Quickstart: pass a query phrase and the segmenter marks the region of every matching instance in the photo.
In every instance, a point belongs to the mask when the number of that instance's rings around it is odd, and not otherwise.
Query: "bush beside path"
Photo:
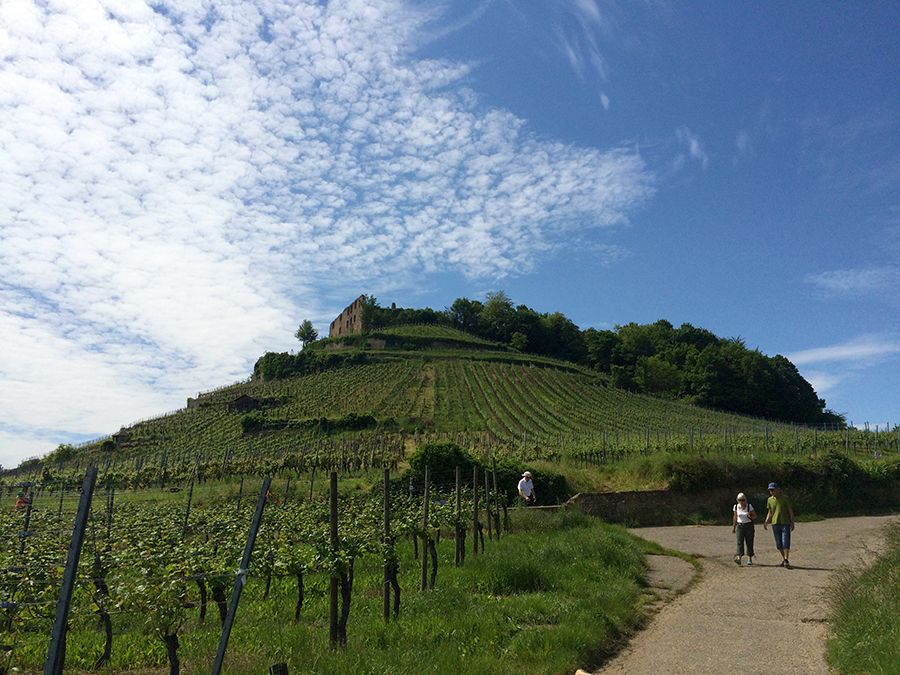
[[[599,675],[772,675],[830,675],[825,653],[829,608],[825,593],[832,573],[843,566],[853,566],[872,559],[882,548],[884,527],[898,516],[836,518],[797,525],[792,537],[791,569],[782,568],[771,531],[757,524],[753,567],[733,563],[735,545],[730,525],[641,528],[632,530],[633,534],[672,549],[700,557],[704,571],[692,588],[661,609],[645,631],[640,632],[620,654],[595,673]],[[656,584],[665,587],[665,573]]]

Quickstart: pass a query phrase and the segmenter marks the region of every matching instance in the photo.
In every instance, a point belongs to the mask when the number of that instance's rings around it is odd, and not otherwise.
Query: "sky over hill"
[[[857,423],[900,423],[900,4],[879,0],[863,3],[608,2],[591,0],[317,0],[269,1],[3,0],[0,11],[0,463],[6,466],[179,407],[196,392],[245,378],[261,353],[299,348],[292,332],[308,317],[324,335],[332,318],[362,292],[402,306],[443,308],[462,295],[476,300],[499,289],[539,312],[561,311],[582,328],[657,321],[688,322],[792,360],[831,408]]]

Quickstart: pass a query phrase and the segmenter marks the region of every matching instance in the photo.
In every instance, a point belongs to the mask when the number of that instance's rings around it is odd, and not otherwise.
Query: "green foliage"
[[[380,351],[455,351],[459,350],[474,351],[509,351],[509,347],[469,335],[451,328],[417,325],[379,329],[365,333],[354,333],[334,338],[330,338],[320,341],[313,347],[318,350],[339,349],[356,349],[363,350],[376,349]]]
[[[480,301],[472,301],[467,298],[458,298],[452,304],[450,308],[446,308],[444,312],[444,316],[449,325],[454,327],[462,331],[476,335],[481,335],[485,333],[485,323],[482,317],[484,306]]]
[[[680,457],[667,460],[664,465],[664,469],[670,489],[681,492],[694,492],[708,490],[723,484],[725,476],[725,464],[717,458],[697,457]],[[742,477],[734,477],[740,483]]]
[[[468,453],[455,443],[447,442],[440,443],[426,443],[420,446],[408,459],[412,471],[422,476],[427,465],[432,473],[444,475],[454,475],[456,467],[460,467],[463,477],[470,477],[472,473],[472,467],[476,464],[476,460]]]
[[[241,430],[243,434],[253,433],[265,429],[268,425],[268,421],[264,415],[257,411],[255,411],[242,416],[240,422]]]
[[[232,635],[242,648],[226,657],[229,673],[260,672],[273,663],[288,662],[291,671],[302,672],[312,662],[323,672],[353,674],[363,662],[373,672],[427,671],[506,674],[564,672],[596,665],[598,653],[608,651],[639,625],[643,564],[638,543],[623,531],[591,519],[546,514],[543,524],[532,520],[528,532],[487,541],[484,555],[468,556],[462,568],[453,566],[453,544],[436,543],[439,568],[435,589],[419,592],[420,560],[414,560],[407,536],[421,531],[421,500],[392,499],[392,530],[398,538],[396,546],[381,545],[381,500],[348,493],[342,488],[339,500],[340,540],[337,552],[328,545],[327,500],[268,502]],[[158,670],[166,663],[165,638],[177,635],[183,672],[196,672],[208,666],[222,630],[211,598],[205,621],[200,621],[200,583],[230,594],[254,507],[246,486],[241,507],[237,509],[233,490],[214,499],[198,491],[185,529],[185,493],[117,493],[110,534],[100,525],[86,543],[67,634],[67,669],[90,671],[103,645],[95,613],[99,606],[113,614],[112,673]],[[38,535],[29,539],[23,556],[17,546],[0,552],[5,588],[22,605],[2,607],[4,623],[11,620],[13,651],[7,665],[32,673],[42,666],[59,586],[59,567],[70,542],[59,536],[55,509],[38,509],[31,524]],[[334,575],[349,572],[352,563],[355,577],[349,638],[345,650],[328,649],[328,585]],[[380,612],[384,562],[397,563],[403,603],[399,619],[385,622]],[[21,530],[21,515],[5,510],[0,513],[0,536],[11,539]],[[437,526],[453,531],[447,510],[436,506],[428,530],[433,542]],[[302,574],[307,596],[297,612],[297,577]],[[96,596],[90,579],[102,578],[110,595]],[[464,517],[471,523],[471,502],[463,504]],[[70,521],[74,505],[67,502],[64,521]],[[91,568],[95,552],[102,558],[102,567]],[[513,520],[532,514],[512,513]]]
[[[467,483],[471,481],[473,467],[477,466],[481,476],[487,471],[491,476],[490,484],[492,485],[493,465],[476,458],[455,443],[450,442],[424,443],[416,452],[409,456],[410,469],[408,473],[420,480],[424,473],[425,466],[428,466],[432,476],[442,480],[444,485],[451,484],[455,475],[456,467],[460,467],[462,480]],[[517,499],[517,485],[525,470],[531,470],[540,503],[546,505],[562,503],[572,495],[564,475],[547,470],[534,469],[519,461],[509,458],[503,458],[496,466],[498,488],[508,504],[515,504]],[[401,489],[409,482],[410,476],[405,474],[397,483]]]
[[[64,444],[60,443],[56,449],[47,456],[46,461],[51,462],[63,462],[73,457],[77,452],[75,447],[70,444]]]
[[[388,308],[382,308],[375,297],[365,295],[361,307],[360,314],[363,332],[369,332],[390,326],[394,326],[406,324],[439,324],[441,319],[440,313],[429,308],[421,309],[407,309],[394,307]]]
[[[536,493],[537,492],[539,505],[551,505],[563,503],[571,497],[571,490],[563,474],[544,469],[539,469],[511,458],[505,458],[497,463],[498,483],[509,504],[515,504],[518,499],[518,483],[526,469],[531,471]]]
[[[843,569],[838,571],[830,591],[832,611],[830,636],[827,646],[827,658],[834,671],[849,675],[891,675],[896,672],[900,657],[898,638],[900,634],[900,575],[896,574],[900,566],[900,525],[894,521],[886,531],[884,552],[872,563],[861,570]]]
[[[840,513],[871,512],[894,507],[898,494],[897,480],[900,476],[900,459],[895,458],[864,461],[855,461],[842,453],[827,452],[815,457],[788,457],[768,456],[757,459],[745,457],[700,457],[680,455],[667,458],[662,465],[662,478],[667,481],[670,489],[686,493],[707,491],[720,487],[731,487],[758,494],[765,494],[769,482],[778,482],[790,496],[799,512],[827,515]]]
[[[109,469],[115,485],[130,487],[170,484],[190,474],[198,451],[204,455],[199,470],[209,477],[224,472],[257,475],[268,469],[308,472],[313,467],[396,466],[411,443],[456,441],[478,459],[516,459],[515,471],[500,486],[512,496],[521,469],[555,470],[554,465],[607,466],[635,456],[667,455],[682,452],[698,456],[777,455],[780,462],[789,457],[822,456],[829,448],[850,456],[894,455],[897,450],[898,431],[877,435],[862,431],[824,433],[716,412],[661,397],[638,396],[609,386],[609,378],[570,363],[505,351],[503,346],[441,326],[386,327],[377,333],[346,336],[361,348],[373,337],[417,346],[412,354],[365,349],[336,349],[337,343],[322,339],[299,354],[267,354],[257,365],[257,378],[199,396],[191,408],[134,425],[122,436],[118,451],[103,456],[99,443],[50,456],[58,480],[69,480],[75,467],[90,462]],[[563,502],[569,491],[537,476],[541,503]],[[665,378],[653,369],[664,364],[658,356],[641,356],[634,361],[651,365],[641,375],[643,384]],[[232,412],[232,403],[244,394],[258,400],[261,406],[247,417]],[[626,331],[633,348],[648,350],[657,344],[636,330]],[[687,332],[699,345],[714,344],[712,335],[697,329]],[[345,446],[330,443],[317,459],[321,440],[333,438]],[[669,330],[662,324],[651,331],[655,341]],[[690,486],[704,481],[687,476],[675,478]],[[349,415],[370,416],[364,424],[343,416]],[[685,365],[698,356],[684,352]],[[889,462],[879,462],[880,471],[887,471]],[[40,472],[40,459],[29,464]],[[730,347],[744,349],[737,340]],[[786,467],[780,470],[793,480]]]
[[[330,433],[345,431],[359,431],[377,428],[378,422],[372,415],[366,414],[358,414],[354,412],[350,412],[334,420],[330,420],[326,418],[320,419],[318,429],[323,432]]]
[[[585,361],[587,350],[582,334],[576,325],[560,313],[538,313],[523,305],[515,306],[511,298],[503,291],[488,293],[484,303],[460,297],[441,313],[428,308],[418,310],[399,308],[382,308],[374,297],[366,296],[361,309],[363,331],[367,333],[382,331],[387,328],[411,324],[444,326],[460,330],[488,341],[499,343],[521,351],[527,348],[530,353],[580,363]]]
[[[328,352],[305,350],[297,354],[279,353],[268,352],[255,363],[253,376],[255,380],[264,381],[276,379],[284,379],[297,376],[308,375],[332,369],[336,369],[363,364],[367,362],[367,353],[360,351]]]
[[[810,384],[800,375],[795,366],[782,356],[768,357],[755,350],[749,350],[740,338],[721,339],[708,331],[684,324],[676,330],[668,321],[662,320],[644,326],[633,323],[618,327],[613,331],[597,331],[590,329],[584,333],[589,362],[600,371],[610,373],[616,386],[638,392],[682,399],[699,405],[767,418],[814,424],[827,422],[842,427],[845,422],[842,416],[824,410],[825,402],[817,397]]]
[[[242,416],[240,422],[242,433],[247,434],[284,429],[289,428],[323,434],[328,434],[359,431],[378,428],[379,423],[372,415],[349,412],[338,418],[332,419],[325,417],[296,420],[270,418],[260,411],[254,411]]]
[[[560,473],[545,470],[531,469],[532,475],[538,497],[538,503],[541,505],[548,505],[561,504],[567,501],[573,495],[564,475]]]
[[[302,344],[304,349],[308,344],[317,340],[318,338],[318,332],[314,327],[311,321],[307,319],[302,322],[294,335]]]
[[[527,336],[522,333],[517,331],[512,334],[510,342],[511,347],[515,349],[520,352],[525,350],[527,343]]]

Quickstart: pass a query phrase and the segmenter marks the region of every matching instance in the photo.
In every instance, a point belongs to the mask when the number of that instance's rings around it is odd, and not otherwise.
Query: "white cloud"
[[[865,366],[900,353],[900,340],[895,337],[872,335],[864,335],[842,344],[810,349],[796,352],[786,356],[794,365],[806,365],[811,363],[832,362],[859,363]]]
[[[549,25],[540,27],[542,31],[549,29],[555,37],[557,48],[565,57],[573,71],[582,79],[591,74],[605,81],[608,77],[608,67],[600,45],[602,37],[611,33],[610,20],[594,0],[557,0],[547,5],[551,10],[547,18]]]
[[[832,294],[846,295],[894,294],[900,291],[900,271],[895,267],[871,267],[863,269],[826,271],[822,273],[808,276],[807,281]]]
[[[692,132],[685,126],[681,126],[676,131],[676,137],[679,142],[686,147],[690,158],[701,163],[704,168],[708,166],[708,156],[704,150],[700,139],[698,135]]]
[[[0,322],[9,345],[0,364],[0,416],[11,428],[64,429],[73,434],[109,431],[170,401],[173,388],[213,386],[245,376],[250,361],[268,348],[289,348],[296,323],[308,317],[325,324],[345,301],[329,302],[328,287],[354,288],[389,274],[395,283],[425,271],[457,271],[471,277],[495,278],[532,269],[541,253],[560,247],[579,231],[626,222],[627,213],[650,197],[654,183],[641,158],[625,148],[604,151],[539,140],[509,112],[483,109],[462,83],[470,65],[415,58],[414,49],[428,16],[397,0],[306,2],[181,0],[150,5],[132,0],[83,0],[76,3],[8,0],[0,5],[0,275]],[[591,21],[591,2],[580,2],[580,12]]]
[[[818,396],[822,396],[830,390],[833,390],[844,381],[845,375],[819,371],[805,371],[804,377],[814,389]]]
[[[738,166],[743,160],[751,159],[754,155],[754,149],[750,133],[745,129],[741,129],[736,133],[735,140],[736,153],[732,161],[733,166]]]
[[[786,358],[796,365],[805,379],[811,384],[818,395],[823,397],[827,392],[831,410],[843,410],[841,402],[851,392],[856,391],[858,419],[874,419],[878,415],[866,416],[859,408],[859,400],[867,401],[862,407],[874,408],[883,407],[884,382],[889,382],[893,366],[900,355],[900,338],[895,334],[864,334],[842,343],[809,349],[787,354]]]

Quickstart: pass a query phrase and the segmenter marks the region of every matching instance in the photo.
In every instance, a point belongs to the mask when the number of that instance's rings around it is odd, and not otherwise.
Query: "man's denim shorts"
[[[790,525],[778,524],[772,524],[772,529],[775,539],[777,550],[786,549],[790,549],[791,532]]]

